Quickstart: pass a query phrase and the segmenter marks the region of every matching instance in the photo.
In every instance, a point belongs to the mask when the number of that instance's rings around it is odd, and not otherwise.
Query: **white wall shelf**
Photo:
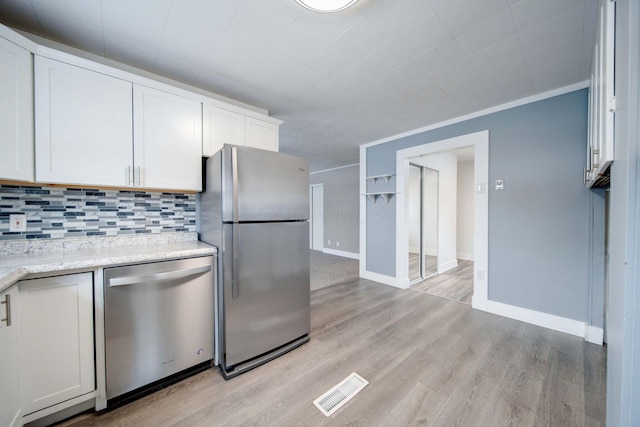
[[[364,195],[368,197],[374,204],[376,203],[378,198],[382,198],[385,202],[387,204],[389,203],[389,199],[397,193],[394,192],[376,192],[372,193],[365,193]]]
[[[365,178],[375,184],[378,179],[383,179],[388,183],[391,178],[392,177],[396,175],[388,174],[382,174],[384,175],[369,176]]]

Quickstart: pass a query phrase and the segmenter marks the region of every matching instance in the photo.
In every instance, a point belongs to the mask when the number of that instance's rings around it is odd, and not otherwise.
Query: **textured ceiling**
[[[314,171],[358,162],[358,145],[446,120],[527,96],[586,80],[589,75],[597,12],[597,0],[360,0],[353,8],[334,14],[319,14],[303,8],[293,0],[0,0],[1,23],[268,110],[270,114],[285,121],[281,128],[281,151],[308,157]]]

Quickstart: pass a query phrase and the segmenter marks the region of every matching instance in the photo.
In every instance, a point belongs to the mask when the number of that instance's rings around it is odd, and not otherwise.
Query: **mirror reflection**
[[[438,273],[438,171],[411,162],[409,169],[409,191],[408,195],[409,203],[409,279],[411,283],[423,280]]]

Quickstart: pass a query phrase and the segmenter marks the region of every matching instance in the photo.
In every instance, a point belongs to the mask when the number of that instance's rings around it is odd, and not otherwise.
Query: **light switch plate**
[[[495,181],[495,189],[498,190],[504,190],[504,181],[501,179],[499,179]]]
[[[27,230],[27,225],[26,214],[10,214],[10,223],[9,232],[23,232]]]

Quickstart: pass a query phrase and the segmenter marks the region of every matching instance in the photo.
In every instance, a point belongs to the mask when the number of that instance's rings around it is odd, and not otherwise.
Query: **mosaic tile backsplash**
[[[0,189],[0,240],[39,239],[49,239],[94,236],[109,236],[145,233],[182,232],[196,232],[196,202],[193,194],[91,189],[74,189],[68,188],[16,186],[2,185]],[[27,214],[27,232],[10,232],[9,224],[10,214]]]

